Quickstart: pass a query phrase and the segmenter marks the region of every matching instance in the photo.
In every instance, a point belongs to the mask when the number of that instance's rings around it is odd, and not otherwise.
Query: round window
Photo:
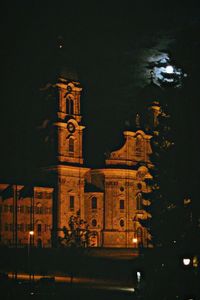
[[[96,219],[93,219],[92,222],[92,226],[95,227],[97,226],[97,222]]]
[[[121,193],[122,192],[124,191],[124,187],[122,185],[120,188]]]

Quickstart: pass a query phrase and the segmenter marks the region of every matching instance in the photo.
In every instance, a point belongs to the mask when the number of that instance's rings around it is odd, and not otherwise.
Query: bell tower
[[[79,164],[79,165],[83,164],[82,143],[83,130],[85,127],[80,124],[81,120],[80,109],[80,96],[82,89],[79,82],[71,80],[67,80],[62,78],[59,78],[58,82],[54,85],[57,90],[57,102],[58,100],[57,109],[57,114],[56,121],[53,123],[55,135],[55,142],[56,146],[55,151],[56,158],[59,163]]]
[[[79,82],[75,80],[60,77],[55,84],[48,85],[47,90],[49,91],[48,104],[52,105],[51,119],[49,131],[52,138],[49,138],[49,152],[52,144],[52,160],[44,170],[44,176],[54,187],[53,218],[53,225],[52,232],[53,244],[56,246],[60,238],[63,238],[63,228],[68,226],[70,217],[80,211],[81,218],[85,218],[84,190],[85,174],[89,169],[84,166],[83,161],[83,153],[82,149],[83,131],[85,127],[81,125],[80,102],[80,98],[82,89]]]

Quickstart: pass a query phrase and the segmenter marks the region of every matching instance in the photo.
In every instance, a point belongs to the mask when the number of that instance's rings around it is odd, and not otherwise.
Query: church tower
[[[84,126],[81,124],[80,99],[82,89],[79,82],[77,80],[67,79],[67,75],[66,77],[60,77],[55,84],[49,85],[48,89],[50,89],[53,96],[49,97],[49,101],[54,101],[52,115],[49,128],[49,133],[51,137],[49,141],[53,150],[53,159],[50,165],[44,169],[45,171],[45,175],[54,187],[53,220],[53,226],[52,230],[54,245],[56,245],[59,238],[64,236],[63,228],[68,226],[70,217],[75,215],[79,210],[81,218],[85,219],[84,196],[84,181],[85,173],[90,169],[83,167],[83,151],[82,147],[83,133]]]
[[[67,164],[76,164],[83,165],[82,146],[82,142],[83,130],[85,127],[80,124],[81,120],[80,109],[80,96],[82,89],[79,82],[65,79],[59,77],[59,81],[54,85],[57,90],[58,103],[57,118],[56,122],[54,122],[55,134],[55,141],[57,142],[56,157],[58,162]]]

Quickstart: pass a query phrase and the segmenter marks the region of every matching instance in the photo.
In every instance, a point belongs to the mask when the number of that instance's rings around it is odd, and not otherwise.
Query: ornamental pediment
[[[151,148],[150,143],[151,136],[146,134],[141,130],[135,131],[137,132],[126,131],[122,134],[124,134],[125,142],[123,146],[119,149],[110,153],[106,161],[107,166],[108,165],[130,165],[128,166],[134,165],[141,161],[145,162],[149,162],[149,157],[152,152]]]

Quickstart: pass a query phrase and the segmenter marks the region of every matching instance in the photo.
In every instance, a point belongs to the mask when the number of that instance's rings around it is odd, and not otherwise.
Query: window
[[[7,231],[9,230],[9,224],[5,223],[5,227],[4,225],[5,231]]]
[[[9,210],[12,214],[13,212],[13,205],[10,205],[9,208]]]
[[[18,205],[17,210],[19,213],[24,213],[24,206],[22,205],[23,206],[19,206]]]
[[[74,152],[74,139],[73,138],[69,138],[69,152]]]
[[[70,196],[70,209],[73,210],[74,210],[74,196]]]
[[[137,229],[137,237],[142,237],[142,232],[143,234],[142,229],[141,227],[140,227],[138,228]]]
[[[50,208],[52,207],[44,207],[42,211],[44,214],[51,214],[52,209]]]
[[[97,209],[97,198],[96,197],[92,197],[91,202],[92,209]]]
[[[47,199],[51,199],[52,194],[47,192],[43,192],[43,198]]]
[[[124,227],[124,220],[122,218],[120,221],[120,226],[123,227]]]
[[[136,196],[136,207],[139,211],[142,207],[142,194],[140,193],[139,192]]]
[[[37,206],[35,208],[35,213],[38,214],[42,214],[43,213],[43,209],[41,203],[37,203]]]
[[[97,226],[97,222],[96,219],[93,219],[92,222],[92,226],[95,227]]]
[[[42,229],[42,224],[37,224],[37,229],[38,235],[41,235]]]
[[[35,197],[39,199],[42,199],[43,197],[43,193],[41,192],[36,192],[36,193]]]
[[[120,200],[120,209],[124,209],[124,200]]]
[[[74,112],[74,104],[72,99],[68,98],[66,101],[66,114],[68,114],[72,115]]]

